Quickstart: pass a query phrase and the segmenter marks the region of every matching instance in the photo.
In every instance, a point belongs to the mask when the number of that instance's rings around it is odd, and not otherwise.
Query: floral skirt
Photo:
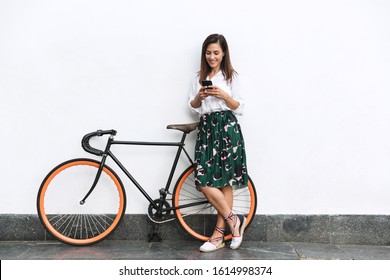
[[[195,182],[197,187],[202,187],[204,186],[222,188],[222,187],[231,186],[235,188],[240,188],[247,187],[248,183],[248,178],[246,162],[245,146],[240,126],[235,115],[230,111],[223,111],[221,112],[215,112],[201,116],[198,130],[198,134],[195,147]]]

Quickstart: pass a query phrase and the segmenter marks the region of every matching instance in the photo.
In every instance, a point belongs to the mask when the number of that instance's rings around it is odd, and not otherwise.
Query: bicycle
[[[101,157],[100,161],[89,158],[77,158],[66,161],[58,165],[49,172],[42,182],[37,195],[37,208],[39,217],[44,227],[53,237],[62,242],[71,245],[81,246],[94,244],[103,240],[115,231],[124,215],[126,206],[126,193],[122,181],[115,171],[106,164],[107,157],[111,158],[118,167],[150,203],[147,212],[149,219],[155,223],[162,223],[176,219],[180,226],[189,234],[200,241],[206,241],[211,234],[198,225],[210,224],[216,221],[216,211],[206,199],[201,191],[195,187],[194,178],[194,163],[185,148],[185,140],[187,135],[198,128],[198,123],[191,124],[170,125],[166,128],[181,131],[183,134],[180,142],[155,142],[119,141],[114,139],[118,131],[113,130],[99,130],[86,134],[82,139],[81,143],[84,150],[91,154]],[[153,199],[137,181],[113,153],[110,149],[114,145],[174,146],[178,147],[174,161],[165,188],[159,189],[159,198]],[[233,212],[245,215],[249,225],[256,213],[257,197],[253,181],[249,178],[248,188],[234,190]],[[181,155],[183,150],[190,164],[179,176],[172,193],[170,190],[173,178]],[[104,151],[90,146],[90,139],[94,137],[100,137],[107,134],[108,138]],[[230,240],[232,236],[228,232],[224,240]]]

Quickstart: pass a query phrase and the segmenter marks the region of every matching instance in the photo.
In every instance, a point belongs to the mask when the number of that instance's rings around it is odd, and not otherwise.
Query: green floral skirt
[[[201,116],[198,130],[198,134],[195,147],[195,182],[197,187],[207,186],[220,188],[228,186],[232,186],[235,188],[240,188],[247,187],[248,183],[248,178],[246,162],[245,146],[240,126],[235,115],[230,111],[223,111],[206,114]]]

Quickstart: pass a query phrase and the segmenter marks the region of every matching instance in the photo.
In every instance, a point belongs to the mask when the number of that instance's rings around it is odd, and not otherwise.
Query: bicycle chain
[[[154,223],[158,224],[162,224],[165,223],[170,222],[176,219],[177,218],[173,218],[162,221],[156,221],[151,217],[150,216],[148,212],[147,211],[147,215],[150,220]],[[187,215],[182,215],[182,217],[185,217],[191,214],[185,214]]]
[[[159,224],[170,222],[174,220],[176,219],[174,218],[169,219],[162,221],[157,221],[155,220],[151,217],[150,216],[148,212],[147,211],[147,215],[150,220],[154,223]]]

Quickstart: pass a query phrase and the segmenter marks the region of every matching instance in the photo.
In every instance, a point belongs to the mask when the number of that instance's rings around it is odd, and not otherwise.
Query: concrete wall
[[[259,195],[258,215],[289,214],[309,215],[322,214],[330,215],[351,214],[389,215],[390,189],[390,2],[377,0],[346,1],[288,1],[179,0],[107,1],[78,0],[60,1],[2,1],[0,5],[0,144],[2,151],[0,186],[0,214],[35,214],[35,197],[42,179],[53,166],[70,158],[87,156],[80,146],[81,137],[92,130],[116,128],[119,132],[117,139],[176,141],[180,134],[164,130],[168,123],[191,122],[196,120],[186,106],[189,83],[199,64],[201,42],[211,33],[223,33],[230,44],[233,63],[245,82],[247,99],[246,114],[240,119],[247,143],[250,173],[255,182]],[[137,149],[118,151],[118,154],[148,191],[158,196],[157,190],[163,186],[174,151],[170,149]],[[144,214],[148,205],[139,194],[130,194],[130,183],[125,179],[128,192],[128,214]],[[188,139],[190,150],[194,140],[193,136]],[[145,166],[154,168],[153,177]]]

